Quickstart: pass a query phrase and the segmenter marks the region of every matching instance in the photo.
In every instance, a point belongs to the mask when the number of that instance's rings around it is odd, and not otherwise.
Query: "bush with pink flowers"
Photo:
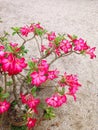
[[[72,96],[76,102],[76,93],[81,85],[81,83],[79,83],[77,75],[71,74],[67,74],[65,71],[63,75],[57,68],[52,69],[52,64],[57,60],[61,58],[72,54],[72,53],[84,55],[89,55],[91,59],[95,58],[96,56],[94,53],[96,47],[90,47],[85,40],[74,35],[64,34],[57,34],[54,32],[49,32],[40,25],[40,23],[37,24],[33,23],[22,27],[13,27],[12,30],[13,30],[12,35],[16,35],[21,39],[21,43],[9,42],[8,38],[9,36],[7,32],[4,32],[4,35],[0,36],[0,92],[0,121],[2,126],[5,116],[9,116],[10,120],[9,124],[13,125],[13,121],[15,124],[15,120],[19,121],[19,123],[22,122],[22,125],[26,125],[28,130],[31,130],[33,127],[38,125],[40,120],[45,119],[50,119],[56,116],[54,110],[59,107],[60,107],[68,102],[67,97]],[[44,100],[39,96],[39,92],[46,88],[48,81],[54,89],[54,92],[50,97],[46,96]],[[26,44],[30,44],[30,48],[35,51],[30,54],[30,52],[27,48]],[[38,116],[41,109],[43,110],[42,116]],[[52,86],[52,81],[57,82]],[[36,53],[37,57],[32,55]],[[27,58],[29,54],[31,58]],[[35,49],[37,45],[37,50]],[[18,117],[16,116],[18,112]],[[21,117],[21,121],[20,120]]]

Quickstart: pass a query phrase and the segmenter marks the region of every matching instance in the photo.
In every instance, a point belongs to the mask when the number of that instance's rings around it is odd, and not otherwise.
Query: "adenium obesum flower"
[[[10,107],[10,103],[5,100],[6,101],[0,101],[0,114],[4,113],[4,112],[8,111],[9,107]]]
[[[56,36],[55,32],[51,32],[53,33],[48,34],[48,39],[49,41],[53,41],[56,37]]]
[[[48,71],[48,79],[52,80],[56,78],[58,78],[59,71],[55,70],[51,70],[53,71]]]
[[[55,94],[51,97],[50,98],[46,98],[46,100],[45,100],[48,105],[53,107],[56,108],[62,106],[62,104],[66,103],[67,100],[66,95],[61,95],[58,93]]]
[[[9,75],[14,75],[19,73],[23,71],[22,70],[28,65],[25,63],[25,59],[23,58],[18,58],[11,53],[9,54],[8,55],[8,56],[3,58],[2,61],[2,69],[4,72],[8,72]]]
[[[29,129],[34,127],[37,120],[34,118],[28,118],[27,121],[27,126]]]
[[[26,36],[27,37],[29,33],[30,31],[31,33],[31,31],[30,27],[26,26],[22,27],[21,27],[20,31],[21,35]]]
[[[39,86],[47,80],[50,79],[48,80],[52,80],[58,77],[59,70],[58,72],[55,68],[55,70],[49,70],[49,65],[46,60],[41,60],[41,61],[38,65],[38,66],[37,70],[33,71],[30,76],[31,76],[32,80],[32,84],[37,86],[38,87]]]
[[[30,108],[37,114],[38,113],[37,110],[37,106],[39,105],[40,101],[40,99],[34,98],[33,95],[29,94],[25,95],[21,93],[20,95],[21,97],[22,103],[25,104]]]
[[[40,23],[36,24],[32,24],[29,26],[25,26],[20,28],[20,31],[21,35],[25,36],[26,37],[27,37],[29,33],[33,32],[34,33],[36,29],[42,29],[43,31],[43,28],[40,24]]]
[[[38,72],[35,71],[31,73],[32,83],[33,84],[37,86],[38,86],[45,82],[46,81],[46,77],[44,72],[42,71],[40,71]]]
[[[0,45],[0,51],[4,50],[6,48],[2,45]]]
[[[47,73],[48,69],[49,69],[49,65],[46,60],[41,60],[41,61],[38,65],[38,70],[43,72],[46,73]]]
[[[19,47],[18,48],[18,43],[11,42],[10,45],[13,52],[14,53],[16,54],[17,53],[22,49]]]
[[[89,48],[86,52],[86,54],[89,54],[91,59],[96,58],[96,54],[95,56],[94,52],[96,48],[97,47],[92,47],[94,48]]]
[[[60,43],[60,48],[63,52],[64,50],[64,53],[68,53],[71,49],[72,48],[72,44],[67,40],[62,40]]]
[[[1,64],[3,59],[5,55],[5,52],[1,51],[0,52],[0,64]]]
[[[38,24],[34,24],[35,28],[42,29],[44,28],[39,24],[41,23],[36,23]]]
[[[47,48],[46,49],[45,45],[41,45],[41,52],[44,52]]]
[[[85,41],[81,38],[79,39],[77,39],[73,40],[74,46],[74,50],[77,51],[83,51],[88,49],[89,47]]]
[[[76,95],[75,97],[76,91],[79,89],[77,88],[81,86],[81,85],[78,81],[78,79],[76,75],[71,75],[73,74],[67,75],[69,74],[64,73],[64,75],[59,82],[60,86],[64,87],[65,85],[65,87],[68,86],[69,86],[69,92],[67,92],[68,95],[72,95],[74,98],[75,101],[76,99]]]
[[[18,43],[14,43],[12,42],[11,41],[10,46],[15,47],[19,46],[18,45]]]

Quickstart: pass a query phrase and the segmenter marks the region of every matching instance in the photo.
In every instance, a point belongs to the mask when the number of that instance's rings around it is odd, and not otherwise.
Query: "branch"
[[[7,80],[6,73],[4,73],[4,81],[5,93],[7,90],[7,85],[6,84]]]
[[[15,99],[15,100],[18,105],[18,107],[20,107],[19,100],[17,96],[16,88],[16,84],[15,77],[16,76],[12,75],[13,85],[13,92]]]
[[[55,58],[50,62],[49,66],[55,62],[57,60],[62,57],[68,56],[69,55],[73,53],[71,50],[69,53],[65,54],[65,53],[60,55],[59,57],[55,56]]]
[[[40,46],[37,38],[35,36],[35,38],[37,45],[40,55],[41,56]]]

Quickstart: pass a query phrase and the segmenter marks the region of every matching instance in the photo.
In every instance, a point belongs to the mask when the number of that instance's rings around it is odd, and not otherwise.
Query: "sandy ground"
[[[50,31],[55,31],[58,33],[66,33],[75,34],[87,40],[89,44],[89,45],[97,47],[96,54],[98,57],[98,0],[27,0],[0,0],[0,17],[2,18],[3,22],[0,26],[0,32],[4,30],[5,30],[9,31],[11,26],[21,26],[25,24],[28,24],[32,22],[40,22]],[[41,125],[37,128],[34,129],[37,130],[98,130],[98,58],[91,60],[88,57],[73,55],[71,56],[70,56],[65,59],[59,60],[56,64],[61,71],[61,72],[65,71],[68,73],[78,74],[79,76],[80,82],[82,83],[82,87],[80,89],[77,94],[77,102],[74,102],[72,98],[69,99],[68,103],[61,108],[56,110],[57,116],[57,118],[50,121],[43,121]],[[58,126],[51,124],[58,122]]]

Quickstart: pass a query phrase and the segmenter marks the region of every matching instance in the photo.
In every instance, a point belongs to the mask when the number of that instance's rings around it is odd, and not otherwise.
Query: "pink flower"
[[[10,43],[11,49],[12,49],[14,53],[17,53],[22,49],[18,47],[18,43],[14,43],[12,42]]]
[[[3,59],[5,55],[5,52],[1,51],[0,52],[0,64],[1,64]]]
[[[10,46],[15,47],[19,46],[18,45],[18,43],[14,43],[12,42],[11,41]]]
[[[85,52],[88,54],[89,54],[91,59],[96,58],[96,54],[95,56],[94,52],[96,48],[97,47],[92,47],[94,48],[90,48]]]
[[[27,102],[26,95],[25,95],[21,93],[20,96],[23,104],[26,104]]]
[[[38,63],[38,59],[32,58],[32,60],[34,63]]]
[[[25,94],[20,94],[21,98],[23,104],[26,104],[30,109],[31,107],[32,111],[33,109],[36,114],[38,113],[37,109],[36,109],[40,102],[40,99],[38,99],[34,98],[31,94],[23,95]]]
[[[38,70],[43,72],[46,73],[47,73],[48,69],[49,69],[49,65],[46,60],[41,60],[41,61],[38,65]]]
[[[43,27],[40,25],[40,23],[36,24],[31,24],[30,29],[31,32],[33,32],[37,29],[42,29],[43,31]]]
[[[53,41],[56,37],[56,36],[55,32],[51,32],[53,33],[48,34],[48,39],[49,41]]]
[[[59,71],[55,70],[51,70],[53,71],[48,71],[48,79],[52,80],[56,78],[58,78]]]
[[[67,99],[65,95],[61,95],[57,93],[52,96],[53,97],[48,98],[45,100],[48,105],[54,107],[54,108],[62,106],[62,104],[66,103]]]
[[[65,72],[64,75],[60,81],[59,82],[59,83],[62,87],[67,86],[69,86],[68,90],[70,90],[66,93],[69,95],[72,95],[74,97],[75,101],[76,99],[75,95],[78,89],[78,87],[82,86],[81,85],[78,81],[78,79],[76,75],[72,75],[71,73],[71,75],[67,75]]]
[[[42,29],[44,28],[39,24],[41,23],[36,24],[35,25],[34,24],[35,28]]]
[[[0,51],[3,51],[5,48],[2,44],[0,47]]]
[[[38,106],[40,102],[40,99],[36,99],[30,94],[29,93],[26,97],[27,101],[26,102],[27,105],[32,109]]]
[[[26,26],[22,27],[21,26],[20,32],[22,35],[27,37],[29,32],[31,32],[31,31],[30,27]]]
[[[76,75],[72,75],[71,73],[71,75],[67,75],[65,72],[64,75],[65,81],[67,85],[75,87],[73,86],[81,86],[81,85],[78,81],[78,79]]]
[[[79,40],[75,39],[74,41],[73,39],[74,46],[74,50],[77,51],[83,51],[88,49],[89,47],[86,43],[81,37]]]
[[[43,45],[41,45],[41,52],[44,52],[47,48]]]
[[[46,77],[44,72],[42,71],[40,71],[38,72],[35,71],[31,73],[32,83],[34,85],[39,86],[44,82],[46,81]]]
[[[31,118],[29,118],[27,119],[28,123],[27,121],[27,126],[29,129],[34,127],[37,120],[34,118],[35,119]]]
[[[14,75],[19,73],[23,71],[21,70],[24,69],[27,65],[24,61],[26,60],[24,58],[20,58],[20,59],[15,56],[11,53],[5,58],[3,58],[2,63],[2,68],[4,72],[8,72],[9,75]]]
[[[68,53],[71,49],[72,47],[71,43],[67,40],[62,40],[62,42],[60,44],[60,48],[63,52],[64,50],[64,53]]]
[[[59,56],[61,55],[60,48],[59,47],[56,47],[55,50],[54,50],[58,57]]]
[[[31,32],[34,32],[35,29],[34,24],[31,24],[30,29]]]
[[[6,101],[0,101],[0,114],[4,113],[4,112],[8,111],[9,107],[10,107],[10,103],[5,100]]]

